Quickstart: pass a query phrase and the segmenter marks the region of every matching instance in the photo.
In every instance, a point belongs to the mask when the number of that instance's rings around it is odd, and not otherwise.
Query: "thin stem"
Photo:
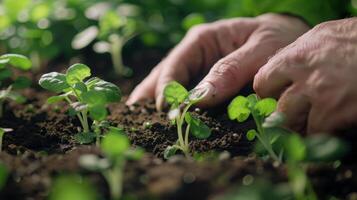
[[[182,125],[183,125],[181,121],[181,119],[178,115],[178,117],[176,117],[176,121],[177,129],[178,136],[179,146],[181,146],[183,149],[184,145],[184,142],[182,130]]]
[[[189,138],[190,124],[188,124],[186,128],[185,137],[185,145],[187,148],[188,150],[189,148],[189,140],[188,142]]]
[[[88,111],[86,110],[84,110],[80,113],[82,113],[82,117],[83,123],[82,125],[85,133],[91,132],[90,131],[88,121],[87,113]]]
[[[186,128],[185,139],[184,138],[182,129],[183,123],[184,125],[185,116],[187,112],[192,105],[193,104],[188,104],[183,110],[181,116],[176,117],[177,128],[178,132],[178,138],[180,145],[181,146],[186,157],[188,157],[190,152],[188,144],[188,135],[187,130]],[[187,140],[186,138],[187,136]]]
[[[113,35],[110,39],[111,44],[110,47],[110,51],[111,57],[115,71],[116,73],[120,75],[124,75],[124,69],[125,67],[123,63],[122,56],[123,41],[122,40],[118,35]]]
[[[99,122],[95,120],[94,121],[93,123],[95,127],[94,131],[96,135],[96,146],[99,147],[100,145],[100,128],[98,126]]]
[[[103,175],[106,179],[109,185],[110,189],[111,199],[114,200],[118,200],[120,199],[122,195],[123,179],[123,172],[125,165],[125,161],[121,161],[117,163],[116,163],[112,169],[108,169],[110,170],[104,172]]]

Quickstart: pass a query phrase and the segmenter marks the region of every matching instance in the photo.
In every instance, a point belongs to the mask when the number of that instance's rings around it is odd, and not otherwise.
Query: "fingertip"
[[[161,93],[156,97],[156,101],[155,103],[157,111],[161,112],[163,108],[164,104],[164,97],[162,93]]]

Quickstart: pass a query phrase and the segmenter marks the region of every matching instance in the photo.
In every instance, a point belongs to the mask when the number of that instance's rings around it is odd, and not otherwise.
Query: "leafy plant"
[[[66,175],[62,175],[56,178],[52,186],[51,191],[49,198],[51,200],[65,200],[63,199],[70,200],[95,200],[99,199],[95,188],[88,180],[84,178],[79,175],[73,174],[68,174]]]
[[[122,51],[125,44],[138,33],[138,21],[134,18],[138,8],[133,5],[125,4],[127,5],[119,5],[117,10],[111,9],[113,3],[105,2],[107,3],[100,2],[102,3],[95,4],[87,9],[88,13],[100,10],[102,14],[98,15],[89,15],[92,19],[97,20],[98,24],[90,26],[75,36],[72,42],[72,47],[75,49],[81,49],[87,46],[96,39],[99,41],[94,44],[93,49],[98,53],[110,53],[115,71],[118,75],[128,77],[132,76],[132,69],[124,66],[122,56]],[[119,12],[124,11],[126,12]]]
[[[194,116],[188,112],[191,106],[192,106],[201,100],[204,95],[204,92],[199,92],[195,90],[188,92],[182,85],[177,82],[173,81],[166,86],[164,90],[164,95],[167,103],[171,104],[171,109],[168,114],[170,119],[174,122],[176,122],[178,138],[176,144],[167,147],[164,154],[164,157],[167,158],[175,154],[179,150],[183,152],[187,157],[190,156],[189,141],[189,132],[195,137],[199,139],[204,139],[208,138],[211,134],[210,128],[206,125],[199,119]],[[187,125],[184,130],[184,126],[185,122]]]
[[[228,115],[231,120],[236,120],[239,122],[243,122],[247,120],[251,115],[255,122],[257,129],[253,129],[249,130],[246,134],[247,139],[251,141],[257,138],[264,148],[269,154],[271,158],[280,163],[282,162],[282,150],[280,154],[279,154],[274,151],[273,145],[277,140],[281,134],[281,130],[278,131],[265,128],[263,125],[264,119],[275,111],[277,103],[275,99],[269,98],[262,99],[258,99],[254,93],[246,97],[242,96],[238,96],[232,100],[228,107]]]
[[[13,77],[13,72],[10,66],[17,69],[25,71],[31,69],[31,63],[29,59],[24,56],[16,54],[7,54],[0,56],[0,88],[6,87],[0,90],[0,119],[3,115],[3,108],[5,101],[10,100],[14,101],[18,103],[23,103],[27,99],[13,89],[22,89],[27,87],[31,84],[30,80],[23,76]],[[10,84],[6,83],[10,82]]]
[[[79,162],[81,166],[89,170],[101,172],[103,176],[106,180],[110,188],[111,198],[113,200],[119,200],[122,195],[123,179],[123,175],[125,167],[127,160],[137,160],[142,157],[144,152],[140,148],[134,149],[130,147],[130,142],[129,140],[122,130],[114,129],[110,129],[104,138],[101,143],[101,148],[106,157],[105,158],[101,158],[96,155],[90,154],[84,155],[80,157]]]
[[[110,125],[105,120],[108,114],[106,107],[109,103],[120,101],[122,95],[120,89],[115,85],[96,77],[91,78],[85,81],[89,77],[91,76],[91,71],[89,67],[83,64],[75,64],[68,68],[65,74],[54,72],[42,75],[39,81],[39,85],[45,89],[58,93],[59,95],[50,97],[46,102],[50,104],[65,100],[71,107],[70,113],[77,116],[82,126],[81,133],[77,134],[76,137],[81,143],[89,143],[96,139],[98,146],[100,141],[100,135],[103,129],[110,128]],[[93,121],[92,126],[89,126],[89,116]]]

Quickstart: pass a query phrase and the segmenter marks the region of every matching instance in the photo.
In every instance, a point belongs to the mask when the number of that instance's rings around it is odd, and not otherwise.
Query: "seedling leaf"
[[[16,102],[17,103],[21,104],[25,102],[26,102],[26,98],[20,94],[16,92],[11,91],[7,94],[7,98],[8,98]]]
[[[290,162],[298,162],[304,160],[306,155],[306,147],[303,140],[298,134],[294,133],[291,134],[287,136],[287,140],[285,142],[285,150],[287,158]]]
[[[246,135],[246,137],[248,140],[249,141],[253,141],[258,133],[257,132],[255,129],[252,129],[248,131]]]
[[[31,81],[29,78],[23,76],[19,76],[14,82],[12,85],[13,88],[16,89],[22,89],[26,88],[30,86],[32,82]]]
[[[67,83],[66,80],[66,75],[56,72],[52,72],[47,74],[42,75],[42,76],[39,81],[39,85],[45,89],[58,93],[70,87]]]
[[[47,101],[48,104],[53,104],[61,101],[65,99],[65,96],[59,95],[61,96],[53,96],[48,98]]]
[[[253,107],[258,111],[261,116],[268,116],[276,110],[277,104],[276,100],[272,98],[266,98],[257,102],[255,106]]]
[[[126,135],[120,134],[110,133],[106,135],[102,141],[101,146],[102,151],[107,155],[110,157],[114,158],[118,157],[123,156],[125,152],[129,149],[130,145],[130,142]]]
[[[177,148],[174,146],[167,146],[165,150],[164,151],[164,157],[165,159],[169,159],[171,156],[175,155],[178,149],[179,148]]]
[[[68,84],[71,85],[75,84],[75,83],[83,81],[83,80],[91,75],[90,68],[87,66],[83,64],[75,64],[73,65],[67,69],[66,74],[66,79]]]
[[[196,118],[189,113],[186,113],[185,118],[186,123],[190,125],[189,127],[192,134],[194,136],[199,139],[204,139],[208,138],[211,134],[211,131],[209,127],[203,123],[200,119]]]
[[[100,104],[96,104],[98,105],[90,106],[89,109],[90,117],[95,120],[100,121],[104,120],[107,116],[108,114],[107,110],[105,106]]]
[[[12,76],[12,74],[13,74],[11,70],[7,68],[2,68],[4,69],[0,69],[0,80],[3,80],[8,78]]]
[[[248,107],[249,103],[248,99],[242,96],[238,96],[232,100],[228,107],[228,115],[231,120],[237,119],[239,121],[237,122],[242,122],[246,120],[249,116],[251,112],[249,108]]]
[[[31,68],[32,64],[30,60],[26,57],[22,55],[16,54],[6,54],[1,56],[0,55],[0,60],[8,60],[8,63],[12,65],[12,66],[22,70],[29,70]]]
[[[81,144],[87,144],[91,143],[95,140],[96,136],[95,133],[89,132],[85,133],[78,133],[74,136],[75,140],[79,142]]]
[[[101,95],[105,96],[107,102],[117,102],[121,100],[122,95],[120,90],[115,84],[102,80],[98,80],[100,81],[95,81],[91,86],[90,84],[89,90],[93,90],[99,92],[100,94]]]
[[[187,90],[179,83],[175,81],[173,81],[167,84],[164,90],[164,94],[166,102],[176,107],[180,104],[183,103],[189,94]]]

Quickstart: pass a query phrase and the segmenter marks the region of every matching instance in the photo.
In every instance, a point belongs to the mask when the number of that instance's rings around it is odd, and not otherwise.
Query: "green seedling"
[[[49,198],[51,200],[65,200],[63,199],[70,200],[95,200],[99,199],[98,196],[98,192],[97,194],[96,189],[90,182],[90,181],[78,175],[66,174],[68,175],[62,175],[56,178],[52,186],[51,191]]]
[[[75,64],[68,68],[65,74],[54,72],[42,75],[39,81],[40,86],[46,89],[59,94],[59,95],[50,97],[46,102],[50,104],[65,100],[70,106],[69,113],[77,116],[82,126],[82,130],[76,137],[80,143],[90,143],[96,140],[98,146],[99,144],[102,130],[110,128],[110,125],[105,120],[108,114],[106,106],[111,103],[120,101],[122,95],[120,89],[115,85],[96,77],[90,78],[91,74],[90,68],[83,64]],[[88,117],[93,120],[92,125],[90,126]],[[89,79],[85,81],[88,77]]]
[[[164,157],[168,158],[173,155],[179,150],[183,152],[186,157],[190,156],[189,141],[189,132],[195,137],[199,139],[204,139],[208,138],[211,134],[210,128],[206,125],[199,119],[194,116],[188,112],[191,106],[195,104],[200,101],[205,94],[205,92],[199,92],[195,90],[188,92],[182,85],[177,82],[173,81],[166,86],[164,90],[165,101],[171,105],[171,109],[168,114],[170,120],[176,123],[177,129],[178,139],[176,144],[167,147],[164,153]],[[185,122],[187,124],[185,129],[184,126]]]
[[[143,155],[144,151],[140,148],[134,149],[130,147],[130,142],[126,135],[123,132],[116,129],[111,129],[104,138],[101,143],[101,151],[105,154],[105,158],[101,158],[96,155],[89,154],[81,156],[79,160],[79,164],[83,167],[89,170],[94,171],[101,172],[103,176],[106,180],[110,188],[111,200],[119,200],[122,196],[123,180],[123,176],[125,167],[127,160],[136,160],[140,159]]]
[[[276,142],[280,135],[280,133],[276,134],[263,126],[264,119],[275,111],[277,104],[276,100],[271,98],[259,99],[253,94],[246,97],[242,96],[238,96],[234,98],[228,107],[228,115],[231,120],[236,120],[239,122],[243,122],[247,120],[251,115],[255,122],[257,129],[252,129],[248,131],[246,135],[247,139],[251,141],[258,137],[260,143],[269,154],[271,158],[280,163],[282,162],[282,153],[278,154],[274,151],[273,146],[274,142]],[[275,120],[275,122],[279,120]]]
[[[110,53],[115,72],[119,75],[126,77],[132,76],[133,72],[131,68],[127,67],[123,64],[122,51],[125,44],[132,38],[137,34],[138,25],[137,21],[132,17],[127,16],[119,13],[115,10],[105,10],[102,15],[97,18],[98,22],[97,26],[94,25],[87,28],[75,36],[72,42],[72,47],[75,49],[81,49],[89,45],[96,39],[99,40],[94,44],[93,49],[98,53]],[[95,6],[88,8],[93,10]]]
[[[13,72],[11,67],[21,70],[26,71],[31,69],[31,63],[29,59],[24,56],[16,54],[7,54],[0,56],[0,88],[1,86],[0,93],[0,119],[3,115],[4,103],[9,100],[14,101],[18,103],[23,103],[27,100],[23,96],[14,90],[19,89],[23,89],[31,85],[31,81],[27,78],[22,76],[16,77],[13,76]]]
[[[6,128],[0,128],[0,153],[2,150],[2,146],[4,134],[8,132],[12,132],[13,130],[14,129]]]

